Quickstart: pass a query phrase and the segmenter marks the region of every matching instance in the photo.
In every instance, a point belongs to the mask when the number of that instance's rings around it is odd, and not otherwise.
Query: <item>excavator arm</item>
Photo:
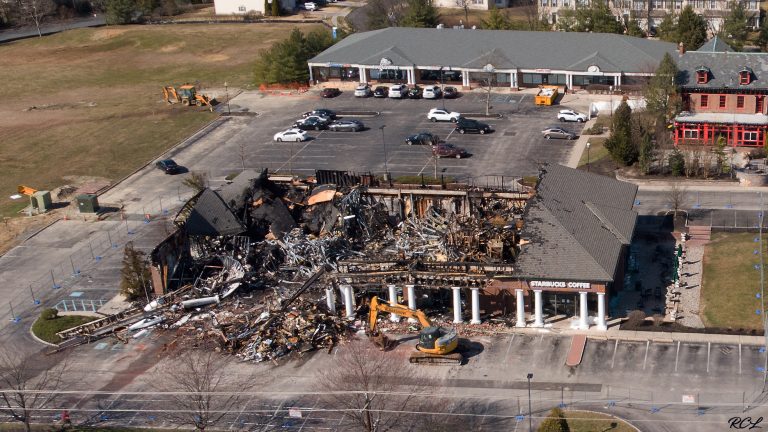
[[[380,311],[392,313],[399,316],[417,319],[423,328],[430,327],[431,323],[427,317],[422,311],[410,309],[403,305],[379,302],[379,298],[375,296],[370,299],[369,329],[372,333],[376,332],[378,312]]]

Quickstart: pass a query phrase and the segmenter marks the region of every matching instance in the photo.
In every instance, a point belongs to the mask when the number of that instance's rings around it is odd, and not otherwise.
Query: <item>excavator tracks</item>
[[[410,354],[409,362],[414,364],[429,365],[461,365],[464,359],[461,353],[452,353],[444,355],[430,354],[418,351],[417,351]]]

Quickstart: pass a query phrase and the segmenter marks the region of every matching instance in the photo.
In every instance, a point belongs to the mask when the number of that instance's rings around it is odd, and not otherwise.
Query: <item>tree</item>
[[[379,29],[398,25],[402,18],[403,10],[403,0],[369,0],[366,16],[367,18],[367,26],[369,30]]]
[[[150,297],[148,294],[151,289],[151,277],[147,258],[145,253],[134,248],[133,242],[127,242],[124,249],[124,255],[122,263],[120,289],[121,293],[125,296],[127,300],[131,302]]]
[[[469,27],[469,24],[468,13],[471,2],[471,0],[454,0],[456,6],[459,8],[463,9],[465,17],[464,22],[464,26]],[[495,4],[493,7],[495,8]]]
[[[51,0],[17,0],[17,8],[22,21],[34,24],[40,38],[42,35],[40,25],[47,16],[53,13],[56,9],[55,3]]]
[[[680,176],[684,173],[685,167],[685,159],[683,155],[676,146],[672,151],[668,157],[668,164],[670,168],[671,172],[673,176]]]
[[[692,51],[697,49],[707,41],[707,22],[702,16],[694,12],[692,7],[689,3],[682,10],[677,20],[677,27],[676,38],[673,42],[683,43],[685,50]]]
[[[105,20],[108,25],[116,25],[127,24],[132,21],[133,15],[136,10],[136,3],[132,0],[107,0],[106,5],[106,15]]]
[[[763,18],[759,31],[758,36],[756,40],[757,45],[761,48],[762,51],[765,51],[768,46],[768,20]]]
[[[492,6],[490,10],[488,20],[483,20],[481,25],[483,29],[494,30],[507,30],[511,28],[510,21],[506,13],[502,13],[499,9],[494,6]]]
[[[333,44],[330,32],[323,30],[316,30],[304,35],[299,29],[293,29],[286,40],[275,43],[270,49],[262,50],[254,68],[254,79],[257,85],[279,83],[307,83],[309,79],[307,61]]]
[[[625,33],[630,36],[644,38],[646,35],[640,26],[637,20],[633,18],[629,18],[625,24],[626,29]]]
[[[594,0],[587,6],[576,9],[575,18],[575,31],[582,32],[611,33],[622,34],[624,30],[622,25],[613,14],[607,2],[603,0]]]
[[[248,390],[252,384],[249,378],[239,378],[231,392],[226,392],[224,379],[228,372],[226,368],[231,361],[211,348],[204,351],[186,351],[178,353],[152,374],[151,386],[158,391],[169,392],[168,400],[171,406],[166,410],[166,414],[171,420],[180,425],[190,425],[197,431],[203,431],[207,428],[215,426],[221,419],[239,406],[241,402],[240,393]]]
[[[567,422],[565,418],[564,414],[560,408],[553,408],[548,416],[541,424],[538,429],[538,432],[569,432],[570,430]]]
[[[656,156],[657,147],[655,142],[652,138],[650,134],[646,133],[641,136],[638,151],[638,163],[641,173],[645,175],[650,174],[651,168]]]
[[[660,119],[664,122],[670,121],[678,112],[680,108],[680,99],[677,92],[676,79],[679,71],[675,62],[669,53],[665,53],[654,74],[650,79],[644,93],[646,101],[646,111],[652,114],[655,118]]]
[[[686,200],[686,189],[680,186],[676,180],[667,191],[667,200],[670,207],[673,210],[673,214],[676,219],[678,213],[682,209],[685,204]],[[676,150],[677,154],[681,154]]]
[[[566,7],[564,7],[559,10],[558,14],[558,18],[555,26],[557,30],[567,32],[577,31],[576,28],[576,10]]]
[[[280,0],[272,0],[271,7],[271,15],[274,16],[281,16]]]
[[[678,38],[677,25],[675,15],[670,13],[666,13],[660,24],[656,27],[657,35],[660,39],[664,41],[678,43]]]
[[[730,9],[728,14],[725,18],[720,30],[719,35],[724,40],[734,49],[738,51],[742,50],[749,34],[749,28],[748,24],[751,17],[747,12],[743,3],[739,1],[735,1],[730,4]]]
[[[17,351],[3,350],[0,354],[0,406],[0,412],[4,413],[13,421],[23,423],[26,431],[31,431],[31,422],[34,415],[38,412],[46,410],[53,405],[63,387],[63,379],[69,368],[69,364],[65,358],[52,359],[59,363],[48,367],[45,363],[49,357],[38,356],[34,357],[22,355]]]
[[[434,28],[438,23],[438,14],[437,10],[433,5],[431,0],[406,0],[405,14],[402,19],[402,26],[406,27],[427,28]]]
[[[637,160],[637,148],[633,145],[631,125],[632,119],[632,110],[624,99],[613,115],[611,135],[605,142],[605,146],[614,160],[627,166],[629,166]]]
[[[182,181],[182,184],[190,188],[197,193],[203,190],[208,186],[208,182],[207,175],[202,172],[192,171],[189,176]]]

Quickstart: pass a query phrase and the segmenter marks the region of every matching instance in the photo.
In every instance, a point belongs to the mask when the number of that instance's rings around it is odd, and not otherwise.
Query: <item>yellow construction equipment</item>
[[[172,86],[167,86],[163,87],[163,96],[165,101],[169,104],[180,103],[185,106],[195,105],[198,106],[208,106],[209,110],[213,113],[213,105],[212,107],[213,98],[197,93],[196,87],[194,85],[186,84],[179,87],[178,90]]]
[[[413,352],[408,360],[412,363],[423,364],[462,364],[463,356],[455,351],[458,345],[458,337],[455,329],[432,326],[429,320],[422,311],[410,309],[403,305],[388,303],[380,303],[378,297],[374,296],[370,301],[369,325],[368,334],[374,342],[383,349],[389,345],[389,340],[377,331],[377,318],[379,312],[387,312],[404,317],[417,319],[422,327],[419,336],[419,342],[416,347],[417,351]]]

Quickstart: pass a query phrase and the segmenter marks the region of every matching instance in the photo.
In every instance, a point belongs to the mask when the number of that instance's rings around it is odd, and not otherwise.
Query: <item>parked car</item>
[[[461,118],[461,114],[457,112],[453,112],[442,109],[437,108],[433,108],[428,112],[427,117],[430,121],[434,122],[439,121],[446,121],[457,122]]]
[[[423,91],[423,97],[426,99],[439,99],[442,94],[442,93],[439,87],[435,85],[429,85],[431,86],[426,86]]]
[[[469,153],[465,149],[455,146],[451,144],[440,144],[438,145],[432,146],[432,152],[435,157],[439,158],[450,157],[459,159],[464,158],[469,156]]]
[[[327,127],[331,131],[344,131],[355,132],[364,130],[365,128],[364,124],[360,121],[356,120],[336,120]]]
[[[411,99],[420,99],[422,96],[422,90],[419,86],[415,85],[415,86],[410,88],[407,93],[407,97]]]
[[[492,132],[492,128],[488,124],[477,121],[478,120],[470,119],[460,118],[456,125],[455,130],[461,134],[464,134],[468,132],[472,132],[482,134],[488,133]]]
[[[372,95],[371,87],[367,84],[361,84],[356,87],[356,88],[354,92],[354,96],[357,97],[368,97]]]
[[[440,141],[438,136],[430,132],[423,132],[406,137],[405,142],[409,145],[437,145]]]
[[[443,98],[448,99],[453,99],[458,97],[458,91],[456,87],[448,86],[443,89]]]
[[[314,2],[304,2],[302,6],[303,9],[309,11],[314,11],[318,9],[318,7],[316,3]]]
[[[544,138],[549,139],[555,138],[560,139],[567,139],[571,140],[576,139],[577,135],[575,133],[571,132],[559,127],[550,127],[543,130],[542,131]]]
[[[324,109],[315,109],[311,111],[306,112],[302,114],[303,117],[316,116],[323,117],[329,119],[335,119],[337,116],[335,112],[331,110],[322,108]]]
[[[322,121],[319,117],[312,116],[297,121],[294,123],[294,127],[303,130],[315,130],[319,131],[328,127],[326,122]]]
[[[407,96],[408,88],[405,84],[395,84],[390,87],[388,93],[388,98],[395,98],[399,99]]]
[[[322,90],[321,96],[324,98],[333,98],[341,94],[341,93],[340,89],[336,88],[326,88]]]
[[[384,98],[388,96],[388,88],[384,86],[377,86],[374,90],[372,95],[376,98]]]
[[[567,110],[560,110],[557,117],[559,121],[563,122],[567,121],[574,122],[578,122],[580,123],[585,122],[590,118],[585,114],[579,113],[575,111],[565,109]]]
[[[296,128],[292,128],[287,130],[280,132],[274,135],[274,140],[278,142],[287,141],[293,141],[297,142],[304,141],[308,139],[308,134],[304,131]]]
[[[180,166],[172,159],[159,160],[161,161],[156,162],[155,166],[166,174],[176,174],[182,171]]]
[[[324,116],[318,115],[312,115],[305,117],[305,119],[306,120],[312,119],[317,121],[326,125],[330,123],[333,119]]]

